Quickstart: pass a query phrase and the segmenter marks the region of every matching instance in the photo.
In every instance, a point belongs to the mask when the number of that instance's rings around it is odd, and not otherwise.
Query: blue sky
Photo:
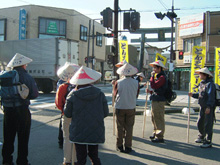
[[[172,1],[174,2],[175,9],[175,13],[180,17],[190,15],[207,11],[220,11],[220,2],[219,0],[119,0],[119,6],[122,10],[126,10],[131,8],[136,10],[140,12],[141,18],[141,28],[167,27],[171,27],[171,23],[169,19],[165,17],[163,20],[158,20],[153,13],[161,11],[163,13],[167,12],[168,9],[171,9]],[[7,0],[1,2],[0,8],[4,8],[9,7],[26,5],[31,4],[56,7],[72,9],[76,10],[84,14],[93,19],[97,18],[101,18],[100,12],[107,7],[114,8],[114,0]],[[129,36],[127,32],[128,39],[133,38],[137,38],[141,35],[130,35]],[[119,22],[119,26],[123,27],[123,24]],[[122,16],[122,14],[119,14],[119,21]]]

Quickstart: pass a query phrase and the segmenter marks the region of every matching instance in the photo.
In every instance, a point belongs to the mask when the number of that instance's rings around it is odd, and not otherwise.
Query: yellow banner
[[[219,85],[220,85],[220,48],[216,48],[215,51],[215,83]]]
[[[206,47],[202,46],[194,46],[193,49],[192,55],[191,72],[191,91],[188,92],[192,92],[194,93],[198,92],[198,86],[201,80],[200,79],[198,74],[195,74],[195,70],[200,70],[198,69],[204,68],[205,64],[206,52]]]
[[[161,62],[165,65],[163,66],[166,66],[167,58],[158,53],[156,53],[156,56],[155,61],[159,61],[157,60],[163,61]]]
[[[129,62],[128,47],[128,41],[122,40],[120,40],[119,43],[120,58],[120,62],[121,62],[125,60],[126,60],[128,64]]]

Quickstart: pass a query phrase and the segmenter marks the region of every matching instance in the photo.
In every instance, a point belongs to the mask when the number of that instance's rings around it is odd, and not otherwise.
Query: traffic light
[[[123,29],[129,29],[130,31],[130,12],[126,13],[124,13],[123,27]]]
[[[109,38],[114,37],[114,34],[112,33],[107,33],[105,34],[102,35]]]
[[[113,29],[112,28],[112,16],[113,12],[111,8],[107,7],[109,8],[107,8],[100,13],[103,17],[103,21],[101,22],[103,22],[103,26],[109,28]]]
[[[88,57],[85,57],[85,63],[88,63]]]
[[[183,58],[184,52],[183,51],[179,51],[179,60],[182,60]]]
[[[113,62],[113,55],[108,55],[107,64],[112,64]]]
[[[131,20],[130,18],[131,24],[131,29],[134,30],[141,28],[140,27],[140,13],[138,12],[132,12],[131,15]]]

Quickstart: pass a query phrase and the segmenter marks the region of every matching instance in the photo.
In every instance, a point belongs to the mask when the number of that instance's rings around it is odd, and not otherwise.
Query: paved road
[[[194,139],[196,138],[198,132],[196,127],[197,113],[195,115],[191,115],[189,143],[186,143],[187,135],[186,137],[187,127],[187,116],[180,113],[170,113],[166,114],[166,123],[165,144],[154,144],[147,138],[151,135],[152,129],[151,121],[149,115],[147,118],[145,134],[145,138],[142,138],[143,115],[136,115],[136,119],[134,129],[133,147],[134,151],[130,155],[116,152],[115,149],[116,138],[113,134],[113,119],[111,115],[105,119],[106,133],[106,143],[100,146],[100,157],[103,165],[119,165],[126,164],[130,165],[139,164],[191,164],[219,164],[220,160],[219,152],[220,146],[220,113],[216,114],[217,118],[217,122],[214,127],[213,148],[207,149],[201,149],[198,144],[194,143]],[[31,136],[29,146],[29,160],[32,165],[61,165],[63,154],[62,150],[58,148],[57,138],[60,112],[54,108],[54,94],[47,95],[41,95],[37,100],[33,101],[31,106],[32,118]],[[171,107],[177,107],[181,110],[182,106],[186,106],[188,101],[187,92],[178,92],[178,98],[172,103]],[[2,141],[2,121],[3,115],[1,111],[0,116],[0,141]],[[143,92],[138,100],[141,104],[145,102],[145,95]],[[106,94],[112,94],[107,88],[101,87],[99,88],[104,88]],[[137,106],[137,111],[143,111],[143,106]],[[16,150],[17,148],[15,144],[15,159],[16,157]],[[111,100],[111,96],[107,96],[109,101]],[[0,156],[0,165],[2,160]],[[89,159],[87,164],[90,164]]]

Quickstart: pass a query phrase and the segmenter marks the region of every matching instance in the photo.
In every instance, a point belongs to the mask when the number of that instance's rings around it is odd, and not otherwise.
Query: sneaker
[[[130,153],[132,150],[133,149],[129,147],[125,147],[124,153]]]
[[[164,143],[164,139],[160,139],[157,138],[150,140],[154,143]]]
[[[199,146],[202,148],[211,148],[212,146],[212,145],[211,141],[205,140],[202,145]]]
[[[204,142],[204,138],[200,137],[199,136],[196,140],[195,138],[195,142],[198,143],[203,143]]]
[[[155,138],[155,134],[154,134],[148,138],[153,139]]]
[[[116,147],[116,150],[120,152],[124,152],[123,146],[119,146],[121,147]]]

